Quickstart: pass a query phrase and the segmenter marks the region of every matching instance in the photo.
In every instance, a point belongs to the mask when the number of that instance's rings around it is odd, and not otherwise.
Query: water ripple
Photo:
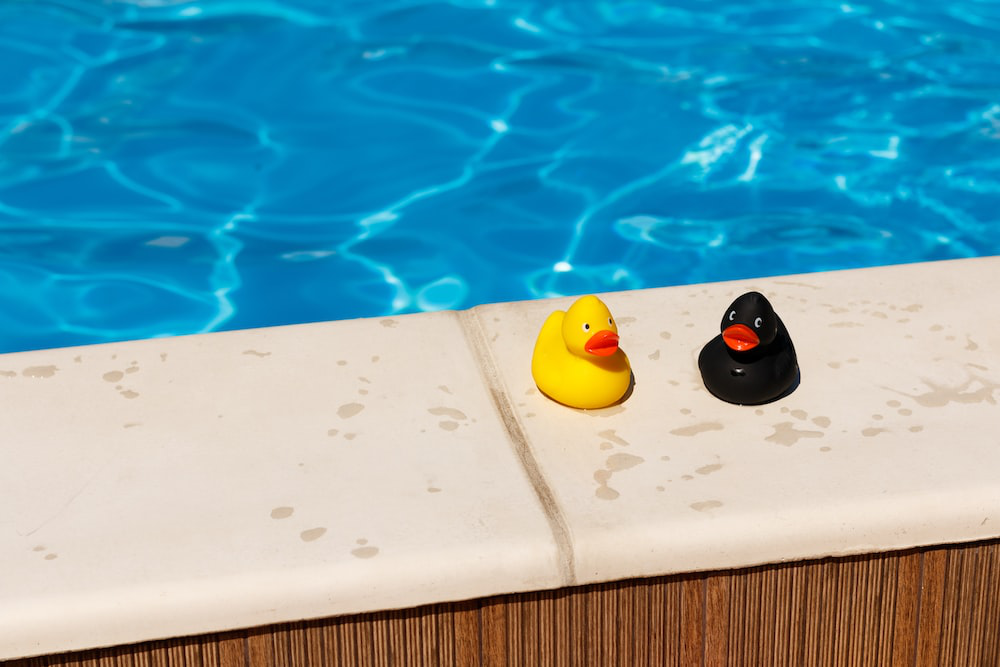
[[[1000,7],[981,0],[923,5],[896,0],[863,3],[760,0],[651,2],[487,0],[362,0],[136,0],[107,3],[46,1],[0,5],[0,329],[0,351],[254,326],[468,306],[474,303],[932,259],[1000,253],[1000,78]]]

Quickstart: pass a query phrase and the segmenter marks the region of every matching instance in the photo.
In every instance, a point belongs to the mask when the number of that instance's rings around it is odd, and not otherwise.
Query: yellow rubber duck
[[[627,356],[619,347],[618,327],[606,305],[594,295],[580,297],[567,311],[556,311],[549,315],[542,327],[535,345],[532,360],[532,375],[539,389],[550,398],[571,407],[589,409],[607,407],[621,400],[630,387],[631,371]]]

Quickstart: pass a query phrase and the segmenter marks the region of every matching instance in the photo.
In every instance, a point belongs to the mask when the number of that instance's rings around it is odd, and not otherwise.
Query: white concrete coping
[[[996,435],[1000,381],[1000,315],[996,297],[999,257],[606,294],[637,382],[625,404],[594,412],[568,409],[539,394],[529,375],[534,338],[547,313],[573,299],[487,305],[464,311],[345,321],[0,355],[0,400],[4,406],[0,520],[0,659],[593,582],[1000,537],[1000,439]],[[803,380],[792,394],[767,406],[739,407],[717,401],[702,386],[695,359],[734,297],[750,288],[765,292],[786,324],[798,351]]]

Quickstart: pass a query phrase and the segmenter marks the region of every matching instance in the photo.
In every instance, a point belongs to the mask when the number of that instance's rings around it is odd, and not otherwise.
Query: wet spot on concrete
[[[371,381],[367,378],[359,375],[358,379],[359,381],[367,384],[371,384]]]
[[[652,353],[648,355],[648,359],[655,361],[659,360],[660,356],[660,352],[661,351],[657,350]]]
[[[620,317],[617,321],[619,325],[625,325],[635,323],[637,318],[629,316],[624,317]]]
[[[603,500],[614,500],[621,496],[617,490],[605,485],[599,487],[595,492],[596,497]]]
[[[823,428],[828,428],[831,423],[831,418],[824,416],[819,416],[810,420],[819,427]]]
[[[431,486],[427,488],[427,492],[430,493],[439,493],[443,490],[439,488]]]
[[[964,349],[968,351],[974,351],[979,348],[978,344],[973,341],[970,336],[966,336],[967,340],[967,344]]]
[[[50,561],[55,559],[58,558],[58,555],[54,553],[49,553],[44,556],[44,560]]]
[[[723,503],[716,500],[707,500],[690,504],[690,508],[696,511],[702,512],[707,511],[721,507]]]
[[[102,377],[104,381],[111,383],[119,382],[124,378],[124,374],[120,371],[115,370],[104,373]]]
[[[890,400],[885,403],[889,407],[897,408],[902,404],[897,400]]]
[[[804,420],[808,417],[808,413],[805,411],[800,409],[796,409],[791,411],[791,416],[799,420]]]
[[[294,508],[289,506],[279,506],[272,509],[270,513],[270,517],[277,520],[289,518],[294,512]]]
[[[670,332],[666,331],[661,331],[659,335],[662,339],[666,340],[670,340],[672,336]]]
[[[755,414],[759,416],[765,414],[765,410],[759,408],[754,410]]]
[[[373,355],[371,358],[371,362],[374,363],[378,363],[380,360],[380,356],[378,355]]]
[[[773,425],[774,433],[764,439],[783,446],[792,446],[798,442],[801,438],[816,438],[823,437],[823,433],[817,431],[796,429],[793,422],[783,422]]]
[[[347,440],[353,440],[358,435],[355,433],[345,433],[343,437]]]
[[[22,371],[22,375],[26,377],[37,378],[49,378],[55,375],[58,369],[55,365],[43,365],[41,366],[33,366],[26,368]]]
[[[123,428],[128,429],[136,427],[141,426],[141,423],[133,422],[135,423],[127,423],[123,425]]]
[[[687,415],[691,414],[691,409],[687,408],[682,408],[678,411],[682,414]]]
[[[693,475],[685,474],[681,476],[681,479],[685,481],[690,481],[694,479]]]
[[[1000,384],[974,376],[963,383],[956,386],[940,385],[924,378],[922,381],[930,390],[921,394],[911,394],[903,392],[895,392],[913,399],[923,407],[942,407],[952,402],[968,404],[985,403],[995,404],[994,392],[1000,388]]]
[[[717,422],[704,422],[702,423],[670,430],[670,433],[675,435],[689,437],[694,436],[709,431],[721,430],[724,428],[722,424]]]
[[[603,450],[608,450],[613,449],[613,444],[609,442],[602,442],[600,445],[600,449]]]
[[[831,451],[831,448],[828,446],[822,446],[824,447],[820,447],[819,450],[821,452],[827,452]]]
[[[353,402],[342,405],[338,409],[338,416],[344,419],[350,418],[358,414],[364,409],[364,405]]]
[[[933,332],[938,332],[943,330],[944,328],[943,326],[939,324],[935,324],[930,327],[929,330]]]
[[[694,471],[698,474],[703,475],[707,475],[715,472],[723,468],[723,464],[710,464],[698,468]]]
[[[161,353],[160,356],[161,362],[163,362],[167,360],[168,354],[166,353]]]
[[[830,328],[849,328],[861,327],[865,326],[861,323],[850,321],[842,321],[840,322],[836,322],[829,325]]]
[[[833,369],[839,369],[841,365],[839,362],[828,362],[827,366]]]
[[[595,492],[596,497],[603,500],[612,500],[617,499],[620,495],[618,491],[608,486],[608,482],[613,474],[607,470],[596,470],[593,475],[594,480],[600,485]]]
[[[250,355],[258,357],[266,357],[271,355],[271,352],[261,352],[253,349],[250,349],[243,351],[242,355]]]
[[[372,546],[361,546],[352,550],[351,554],[356,557],[362,559],[369,559],[378,555],[379,551],[378,547]]]
[[[140,395],[139,393],[129,389],[127,389],[120,392],[120,395],[127,399],[132,399],[136,398]]]
[[[670,456],[665,455],[660,457],[660,460],[665,461],[669,461],[671,460]]]
[[[644,458],[626,453],[619,452],[609,456],[605,463],[605,467],[612,472],[619,472],[636,466],[644,462]]]
[[[888,429],[884,428],[874,427],[868,427],[862,430],[862,435],[866,437],[873,437],[879,434],[884,432],[888,432]]]
[[[452,394],[450,388],[445,385],[439,385],[438,388],[441,391],[447,394]]]
[[[362,537],[356,541],[358,548],[350,550],[352,555],[358,558],[372,558],[378,555],[378,547],[368,546],[368,540]]]
[[[608,429],[598,433],[599,436],[615,443],[621,446],[626,447],[630,445],[630,443],[622,438],[617,436],[614,429]]]
[[[339,432],[339,430],[337,429],[330,429],[327,431],[327,435],[331,437],[335,437]]]
[[[328,530],[324,527],[316,527],[300,532],[300,539],[305,542],[311,542],[316,540],[323,536]]]
[[[907,312],[918,312],[923,308],[922,304],[912,304],[902,308],[900,309]]]
[[[338,366],[343,366],[347,365],[347,361],[345,360],[338,360],[337,363]]]
[[[448,420],[443,421],[439,422],[439,427],[443,430],[448,431],[452,431],[456,430],[460,425],[456,422]]]
[[[872,417],[874,420],[879,421],[884,419],[884,416],[880,414],[873,414]]]
[[[47,548],[43,545],[38,545],[32,548],[32,550],[36,552],[44,551]]]
[[[429,413],[436,416],[447,416],[457,420],[466,420],[467,416],[461,411],[453,408],[445,407],[437,407],[428,409]]]
[[[14,377],[18,374],[14,371],[10,371],[4,370],[0,372],[0,376],[5,377]]]
[[[912,415],[912,410],[904,408],[902,408],[898,410],[898,414],[902,416],[908,416]]]
[[[384,327],[389,328],[393,328],[397,325],[396,321],[390,318],[380,320],[380,324]]]
[[[126,374],[133,374],[139,372],[140,368],[136,362],[132,362],[132,363],[125,371]]]
[[[918,426],[913,426],[909,428],[909,432],[910,431],[915,433],[920,432],[925,428],[923,426],[917,425]]]

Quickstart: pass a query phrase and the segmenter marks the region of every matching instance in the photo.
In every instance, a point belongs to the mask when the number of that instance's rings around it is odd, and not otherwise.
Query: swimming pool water
[[[806,0],[557,1],[157,0],[116,1],[62,0],[0,5],[0,351],[467,306],[476,303],[998,253],[1000,240],[1000,4],[983,0],[838,2]]]

